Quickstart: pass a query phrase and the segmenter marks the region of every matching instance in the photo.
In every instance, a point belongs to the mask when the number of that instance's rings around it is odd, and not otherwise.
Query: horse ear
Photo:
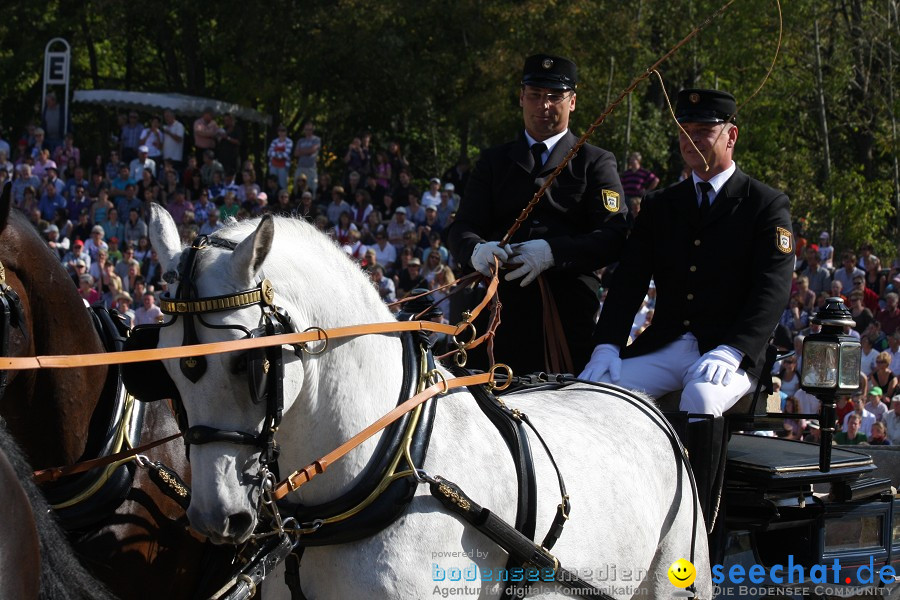
[[[152,246],[157,252],[163,272],[169,271],[175,257],[181,250],[181,242],[176,225],[169,212],[157,203],[150,203],[151,217],[149,225],[149,235]]]
[[[256,276],[271,249],[274,237],[274,218],[268,214],[263,216],[254,233],[241,242],[235,249],[232,261],[232,268],[236,277],[240,280],[250,282]]]
[[[7,224],[10,212],[12,202],[11,187],[11,183],[7,182],[4,187],[2,193],[0,196],[0,233],[4,230]]]

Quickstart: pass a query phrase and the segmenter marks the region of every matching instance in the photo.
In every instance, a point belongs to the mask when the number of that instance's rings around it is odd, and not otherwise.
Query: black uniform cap
[[[577,68],[575,63],[565,58],[543,54],[535,54],[526,59],[523,70],[522,85],[528,85],[543,88],[563,90],[574,90],[577,85]]]
[[[679,123],[699,122],[704,123],[719,123],[731,120],[736,111],[736,102],[734,96],[727,92],[707,89],[684,89],[678,93],[675,115]]]

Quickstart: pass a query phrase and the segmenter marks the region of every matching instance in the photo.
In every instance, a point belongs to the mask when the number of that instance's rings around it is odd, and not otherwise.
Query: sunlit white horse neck
[[[678,558],[689,558],[693,543],[697,597],[710,598],[711,582],[703,524],[693,528],[696,503],[685,467],[676,459],[668,436],[634,405],[580,384],[559,393],[541,391],[507,396],[507,403],[527,413],[540,429],[559,464],[572,500],[571,516],[553,552],[564,565],[618,597],[671,597],[675,591],[665,572]],[[480,533],[449,514],[422,486],[404,514],[383,532],[355,543],[308,548],[302,558],[301,583],[309,598],[426,598],[437,594],[492,598],[500,593],[484,576],[502,571],[507,555]],[[211,246],[198,253],[194,275],[199,297],[211,297],[253,288],[265,277],[275,286],[276,304],[290,313],[297,330],[389,321],[393,318],[366,277],[330,240],[303,221],[277,218],[234,223],[214,235],[240,243],[233,251]],[[373,335],[331,342],[324,353],[299,359],[285,347],[284,418],[278,434],[282,474],[318,459],[395,406],[402,387],[402,346],[396,335]],[[465,389],[440,398],[424,470],[453,480],[477,502],[512,523],[516,512],[516,474],[505,444]],[[193,527],[220,544],[245,540],[256,526],[259,448],[218,442],[192,447],[193,493],[188,516]],[[239,357],[232,353],[208,356],[207,372],[194,384],[182,375],[175,360],[166,365],[183,398],[190,424],[256,433],[265,419],[265,408],[252,402]],[[351,487],[373,455],[377,435],[293,494],[305,504],[326,503]],[[538,542],[547,530],[560,502],[555,474],[544,451],[536,449]],[[150,231],[165,272],[176,268],[183,252],[175,224],[167,212],[154,206]],[[259,324],[259,307],[203,315],[210,325],[239,324],[251,330]],[[201,343],[241,337],[240,330],[196,327]],[[182,344],[181,323],[161,330],[160,347]],[[453,569],[479,574],[477,581],[449,581]],[[287,588],[267,585],[265,595],[287,594]],[[561,595],[560,589],[538,587],[537,594]]]

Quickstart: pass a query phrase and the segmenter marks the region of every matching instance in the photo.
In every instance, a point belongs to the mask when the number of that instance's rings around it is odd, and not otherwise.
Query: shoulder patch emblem
[[[604,207],[609,211],[614,213],[619,212],[621,205],[619,193],[612,190],[602,189],[602,198]]]
[[[793,250],[793,242],[792,233],[788,230],[780,227],[776,227],[776,234],[775,239],[778,250],[785,254],[790,254]]]

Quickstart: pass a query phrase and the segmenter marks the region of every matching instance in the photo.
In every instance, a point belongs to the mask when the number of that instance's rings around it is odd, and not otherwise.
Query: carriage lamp
[[[850,311],[839,297],[827,298],[824,305],[811,320],[821,326],[821,331],[809,335],[804,339],[801,378],[801,389],[819,398],[821,404],[820,413],[821,434],[819,467],[822,472],[830,471],[832,441],[834,436],[836,415],[835,404],[839,396],[849,396],[858,390],[861,364],[861,345],[857,339],[844,333],[845,328],[855,326]]]

